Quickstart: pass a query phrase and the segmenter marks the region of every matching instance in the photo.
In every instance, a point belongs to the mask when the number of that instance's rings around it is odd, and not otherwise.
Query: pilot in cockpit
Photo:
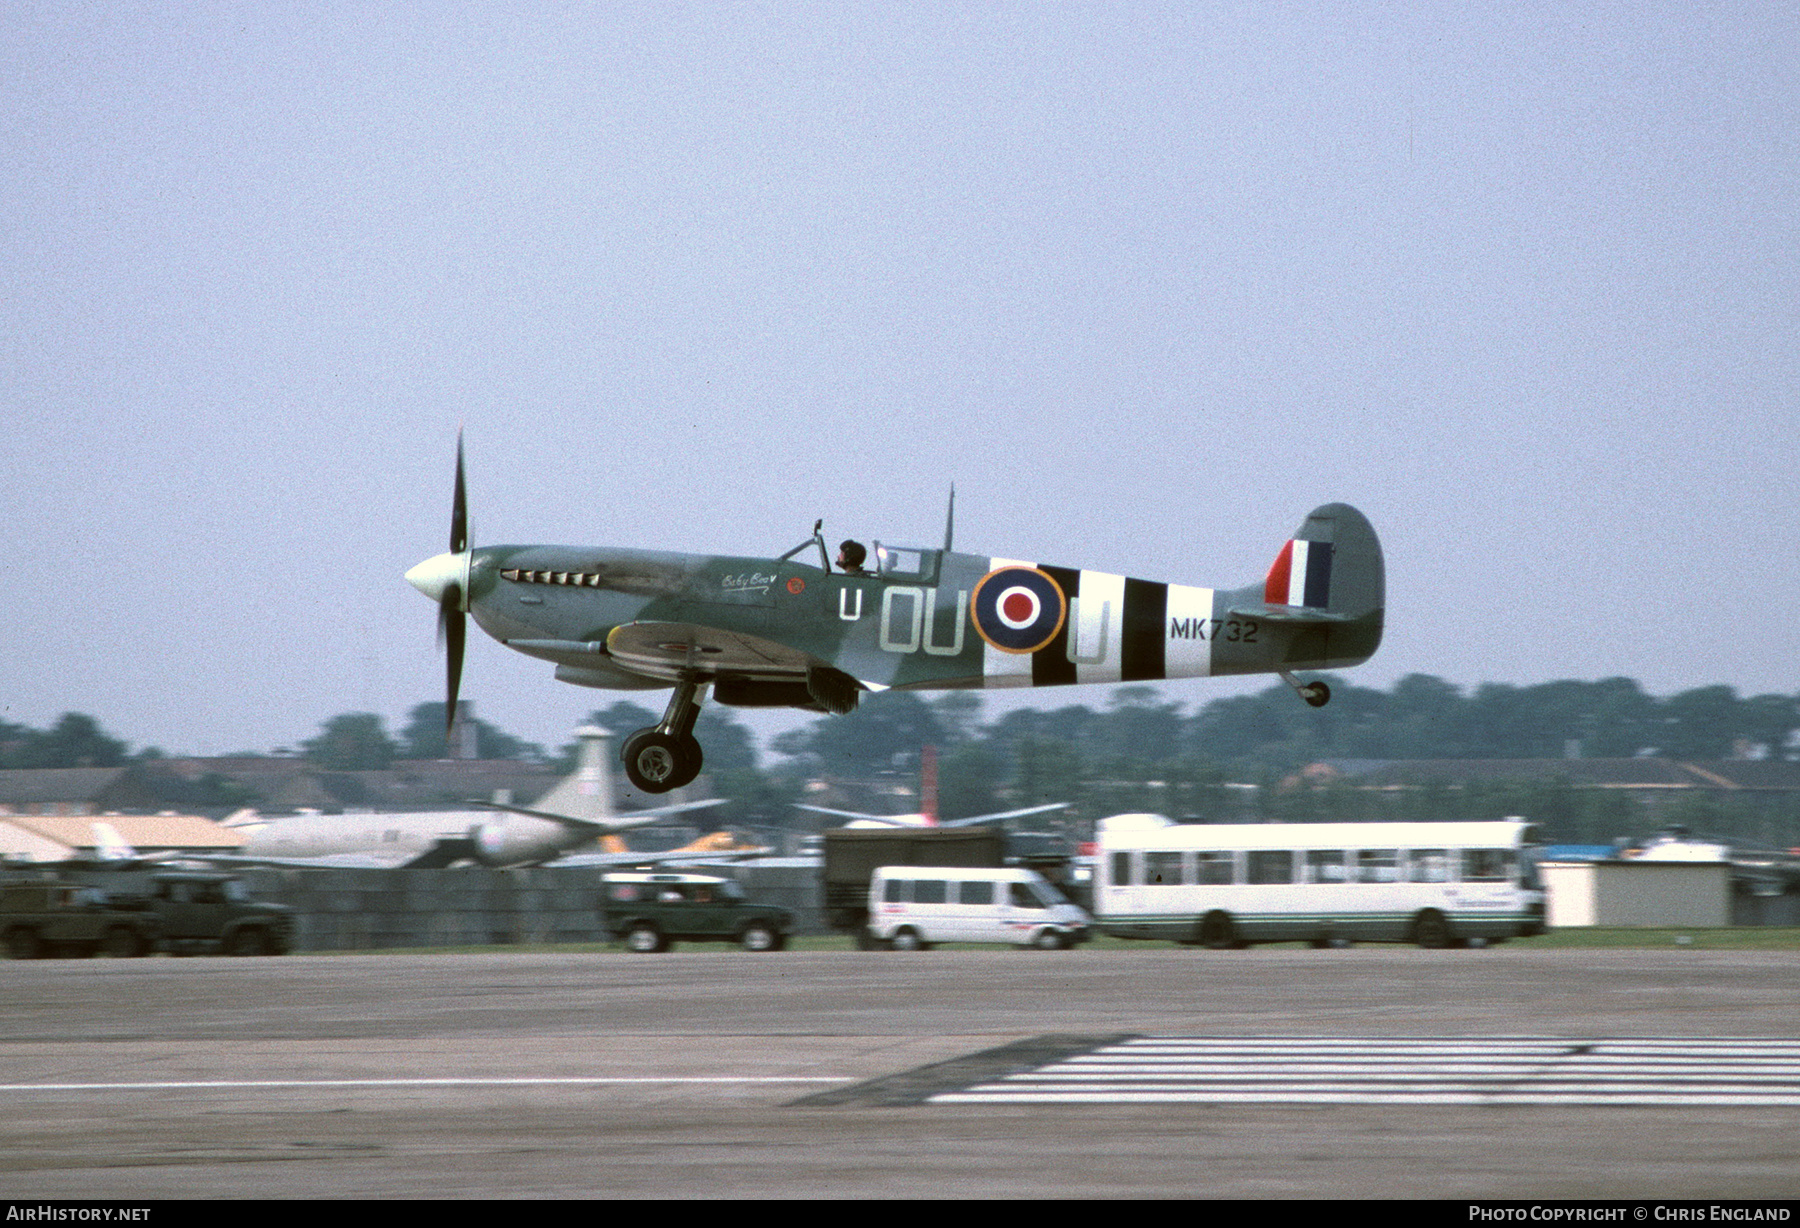
[[[863,567],[867,554],[865,547],[855,540],[846,540],[841,543],[837,563],[843,574],[854,576],[862,576],[870,574]]]

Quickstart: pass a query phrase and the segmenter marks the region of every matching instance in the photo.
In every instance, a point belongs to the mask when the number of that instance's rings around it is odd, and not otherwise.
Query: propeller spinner
[[[466,619],[470,561],[462,437],[459,432],[449,548],[448,552],[421,562],[405,574],[406,581],[438,604],[438,644],[446,653],[446,738],[450,734],[455,720],[466,639]]]

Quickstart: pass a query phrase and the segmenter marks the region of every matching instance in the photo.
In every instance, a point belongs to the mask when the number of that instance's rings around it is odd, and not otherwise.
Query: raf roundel
[[[991,571],[976,584],[969,604],[976,629],[984,640],[1000,651],[1018,654],[1032,653],[1046,646],[1063,627],[1067,614],[1067,599],[1057,582],[1045,572],[1032,567],[1010,566]]]

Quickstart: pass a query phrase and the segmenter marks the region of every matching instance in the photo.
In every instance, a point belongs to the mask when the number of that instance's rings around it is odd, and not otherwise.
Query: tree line
[[[1730,686],[1707,686],[1657,698],[1629,678],[1463,688],[1429,675],[1408,675],[1384,692],[1332,677],[1333,701],[1323,709],[1308,708],[1283,685],[1201,704],[1191,712],[1148,685],[1116,686],[1100,703],[1008,711],[986,721],[980,692],[889,692],[869,697],[849,716],[819,718],[779,736],[760,757],[752,734],[728,709],[709,704],[697,726],[714,792],[733,799],[727,818],[746,826],[788,826],[807,783],[822,780],[916,789],[923,746],[937,747],[940,812],[949,819],[1048,801],[1072,801],[1078,818],[1138,809],[1211,819],[1465,817],[1526,812],[1574,837],[1606,838],[1642,827],[1643,809],[1614,794],[1572,788],[1547,771],[1541,784],[1415,790],[1378,798],[1345,783],[1297,784],[1293,773],[1315,762],[1400,759],[1544,759],[1661,756],[1690,761],[1743,757],[1800,759],[1800,695],[1740,695]],[[393,735],[377,713],[348,713],[328,718],[299,751],[319,767],[340,771],[386,768],[397,760],[440,758],[446,750],[442,702],[418,704]],[[0,767],[110,766],[162,754],[153,748],[134,754],[89,716],[70,712],[45,731],[0,723]],[[553,752],[476,720],[470,731],[478,758],[535,760],[571,769],[575,743]],[[1706,798],[1704,806],[1680,817],[1711,828],[1760,826],[1770,843],[1800,843],[1787,816],[1731,812],[1726,802]],[[658,712],[622,699],[588,718],[620,734],[655,723]]]
[[[936,745],[945,756],[981,760],[1012,790],[1058,779],[1073,771],[1129,777],[1195,758],[1240,777],[1295,769],[1313,761],[1350,759],[1609,758],[1657,755],[1683,760],[1742,758],[1800,759],[1800,695],[1763,694],[1741,698],[1731,686],[1706,686],[1658,699],[1633,680],[1559,681],[1528,686],[1488,683],[1465,689],[1434,676],[1414,674],[1381,691],[1331,678],[1333,700],[1320,710],[1301,705],[1285,685],[1204,703],[1191,713],[1146,684],[1114,687],[1101,705],[1074,704],[1052,709],[1015,709],[984,723],[979,691],[871,695],[848,717],[823,717],[774,739],[772,770],[864,777],[915,761],[922,745]],[[447,754],[443,703],[417,704],[395,734],[377,713],[347,713],[330,717],[300,747],[301,757],[330,770],[376,770],[403,759],[439,759]],[[43,731],[0,721],[0,768],[95,767],[163,757],[158,747],[136,751],[104,731],[92,715],[70,712]],[[711,769],[759,770],[754,740],[728,708],[706,707],[700,731]],[[476,758],[561,762],[573,754],[573,743],[554,753],[476,719],[471,730]],[[656,723],[657,712],[624,700],[589,717],[621,732]]]

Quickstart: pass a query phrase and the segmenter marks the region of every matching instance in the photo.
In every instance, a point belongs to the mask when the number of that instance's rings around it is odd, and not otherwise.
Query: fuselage
[[[549,860],[563,852],[591,843],[594,834],[526,815],[488,810],[430,812],[311,814],[272,819],[252,832],[238,852],[247,857],[294,858],[365,856],[399,865],[427,854],[448,842],[458,842],[469,859],[496,866],[527,864]]]
[[[1139,580],[1098,572],[940,550],[877,547],[872,575],[847,574],[796,560],[658,553],[628,549],[499,545],[471,550],[466,569],[469,611],[487,634],[517,650],[556,663],[565,681],[623,688],[666,686],[684,668],[711,677],[784,678],[813,665],[837,669],[874,689],[1000,687],[1125,682],[1351,666],[1367,659],[1380,643],[1381,608],[1325,625],[1266,616],[1265,585],[1225,590]],[[731,638],[720,646],[690,635],[687,654],[664,670],[616,632],[639,625],[708,629]]]

